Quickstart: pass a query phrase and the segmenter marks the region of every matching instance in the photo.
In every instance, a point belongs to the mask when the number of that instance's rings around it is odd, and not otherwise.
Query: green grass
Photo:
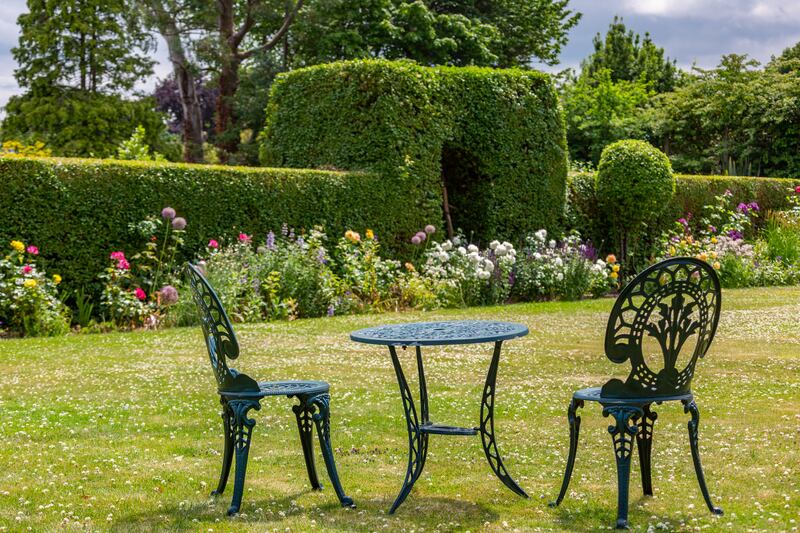
[[[554,531],[596,530],[614,525],[616,478],[608,425],[595,404],[584,408],[580,448],[569,494],[559,509],[546,507],[559,489],[568,443],[566,408],[572,391],[626,375],[626,367],[612,364],[602,353],[603,332],[612,300],[571,303],[530,304],[449,312],[347,317],[240,326],[240,369],[260,379],[327,379],[332,385],[333,440],[342,481],[359,508],[340,509],[317,452],[324,492],[309,491],[290,399],[266,398],[257,419],[241,516],[225,518],[232,485],[219,500],[208,496],[218,477],[222,437],[215,389],[199,329],[0,341],[0,530],[77,530],[306,531],[319,528],[343,531],[413,530]],[[630,519],[635,531],[660,526],[672,530],[797,530],[800,516],[800,287],[726,291],[719,333],[695,380],[694,389],[701,412],[700,439],[707,480],[715,501],[726,513],[714,518],[705,507],[692,469],[684,414],[678,403],[657,407],[653,463],[654,497],[642,498],[637,460],[632,468]],[[498,444],[511,474],[531,495],[530,501],[517,497],[494,478],[484,458],[479,439],[432,436],[426,469],[407,501],[393,517],[386,514],[405,473],[407,440],[398,390],[387,352],[348,341],[349,330],[387,322],[444,318],[499,318],[526,323],[532,332],[527,337],[506,343],[498,380],[497,419]],[[488,345],[428,351],[427,368],[433,420],[443,423],[477,426],[482,383],[491,353]],[[415,377],[410,352],[401,352],[409,380]]]

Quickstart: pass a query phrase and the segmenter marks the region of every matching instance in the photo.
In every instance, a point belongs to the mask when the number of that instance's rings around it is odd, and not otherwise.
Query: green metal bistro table
[[[429,435],[443,435],[466,436],[480,434],[485,455],[493,472],[513,492],[527,498],[527,494],[509,474],[504,465],[497,447],[494,429],[494,412],[495,386],[501,350],[503,341],[527,335],[528,329],[522,324],[493,321],[443,321],[385,325],[354,331],[350,336],[353,341],[369,344],[388,346],[389,351],[400,389],[407,425],[409,444],[408,467],[402,487],[388,513],[393,513],[404,501],[422,472],[426,459]],[[479,427],[456,427],[430,422],[428,396],[422,353],[422,346],[437,346],[494,343],[494,349],[481,400]],[[415,346],[419,381],[419,416],[397,354],[397,347],[405,348]]]

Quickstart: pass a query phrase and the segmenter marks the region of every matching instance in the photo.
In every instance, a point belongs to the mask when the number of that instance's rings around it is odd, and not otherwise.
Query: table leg
[[[493,356],[487,376],[481,403],[480,430],[483,447],[490,466],[499,479],[511,490],[521,496],[528,498],[527,494],[514,480],[509,474],[504,465],[497,447],[494,431],[494,409],[495,387],[502,341],[497,341],[495,345]]]
[[[389,510],[389,514],[393,513],[404,501],[422,472],[427,453],[428,435],[419,432],[419,422],[414,402],[394,346],[390,346],[389,349],[400,389],[407,426],[409,441],[409,451],[407,472],[400,492]],[[423,420],[427,420],[428,410],[428,402],[422,363],[421,351],[417,347],[417,360],[419,368],[421,401]]]

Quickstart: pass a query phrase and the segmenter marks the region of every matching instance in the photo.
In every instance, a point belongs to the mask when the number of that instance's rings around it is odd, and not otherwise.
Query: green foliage
[[[61,90],[48,94],[29,93],[11,97],[5,108],[6,114],[2,124],[3,139],[23,139],[29,142],[43,142],[55,156],[108,157],[115,155],[121,142],[128,139],[137,126],[142,126],[146,129],[145,143],[158,151],[164,143],[163,133],[165,129],[161,114],[153,111],[153,102],[149,99],[134,101],[112,95],[96,94],[74,90]]]
[[[121,142],[118,148],[116,158],[120,160],[160,161],[164,160],[163,156],[157,152],[151,154],[151,149],[146,140],[146,130],[142,125],[138,125],[129,139]]]
[[[407,242],[414,233],[408,230],[442,220],[442,178],[446,185],[454,224],[476,239],[515,238],[540,227],[555,228],[563,210],[566,168],[566,151],[563,121],[551,79],[543,73],[518,70],[495,70],[476,68],[425,68],[410,63],[368,60],[327,64],[282,74],[274,84],[267,110],[267,127],[262,137],[262,160],[269,165],[317,168],[368,169],[381,174],[384,186],[403,200],[386,208],[397,210],[408,232],[388,233]],[[416,206],[410,211],[399,206]]]
[[[638,236],[644,226],[651,227],[654,219],[672,199],[675,192],[675,181],[669,160],[663,153],[646,142],[634,140],[626,140],[613,143],[604,149],[601,156],[596,179],[597,197],[602,211],[620,240],[620,250],[623,262],[627,256],[629,247]]]
[[[406,193],[374,173],[341,173],[307,170],[221,167],[132,161],[15,158],[0,158],[0,243],[19,238],[40,245],[44,267],[62,274],[71,290],[85,285],[88,291],[98,294],[96,275],[106,268],[111,251],[122,251],[130,255],[144,248],[147,240],[132,226],[169,204],[187,219],[184,250],[193,251],[205,249],[209,239],[233,239],[240,232],[263,234],[285,222],[297,228],[309,228],[321,223],[337,234],[349,226],[370,227],[384,235],[404,234],[419,226],[408,222],[427,218],[421,208],[408,203]],[[192,258],[187,253],[177,255],[176,261]],[[386,206],[406,206],[402,209],[390,209]]]
[[[148,54],[154,43],[142,29],[137,18],[137,10],[132,8],[127,0],[27,0],[28,13],[22,14],[17,21],[20,28],[19,44],[12,51],[18,66],[14,74],[20,86],[30,89],[51,89],[55,87],[70,87],[84,91],[118,93],[132,89],[136,82],[152,73],[153,61]]]
[[[364,58],[411,59],[427,65],[528,66],[533,58],[548,64],[557,63],[560,50],[566,44],[568,31],[577,24],[581,16],[567,9],[568,0],[502,0],[490,2],[463,2],[419,0],[327,0],[308,2],[291,31],[291,51],[294,62],[300,66],[339,60]]]

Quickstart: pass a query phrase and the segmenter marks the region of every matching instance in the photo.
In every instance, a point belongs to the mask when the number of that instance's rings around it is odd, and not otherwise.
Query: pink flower
[[[125,256],[123,252],[121,251],[115,251],[117,252],[112,252],[110,255],[110,259],[119,261],[120,260],[125,260]]]
[[[252,239],[252,235],[248,235],[244,233],[240,233],[238,237],[239,242],[248,244],[250,243]]]
[[[800,194],[800,185],[798,185],[795,189],[795,193]]]
[[[416,234],[416,235],[420,240],[421,242],[426,240],[427,238],[427,234],[423,231],[421,231]]]
[[[38,255],[39,253],[39,248],[33,245],[31,245],[26,248],[27,253],[28,253],[32,255]]]
[[[117,268],[123,270],[128,270],[130,269],[130,265],[128,261],[123,257],[123,258],[119,260],[117,264]]]
[[[173,286],[169,285],[165,285],[160,291],[161,299],[161,303],[165,305],[172,305],[178,301],[178,293],[177,289]]]
[[[434,225],[428,224],[424,229],[425,233],[430,235],[431,234],[435,233],[436,229]]]
[[[31,266],[29,265],[24,265],[22,268],[23,275],[24,274],[28,274],[33,270]]]
[[[184,230],[187,224],[186,220],[182,217],[177,217],[172,220],[172,225],[173,229],[178,230]]]
[[[137,299],[141,301],[145,300],[147,296],[145,292],[142,288],[138,287],[134,290],[134,294]]]
[[[170,220],[174,219],[176,215],[176,210],[171,207],[164,207],[161,212],[161,216],[165,219]]]
[[[208,247],[213,249],[217,249],[219,247],[219,243],[215,239],[211,239],[208,243]]]
[[[419,245],[421,242],[421,240],[418,234],[416,235],[414,235],[411,239],[411,243],[415,245]]]

